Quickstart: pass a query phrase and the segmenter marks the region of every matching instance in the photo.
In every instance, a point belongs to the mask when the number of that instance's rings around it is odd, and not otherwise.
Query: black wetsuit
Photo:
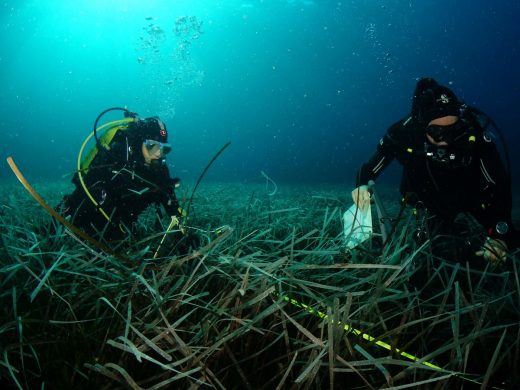
[[[151,204],[163,205],[168,215],[179,215],[179,206],[174,191],[174,185],[177,180],[171,178],[166,164],[161,161],[157,161],[146,165],[141,150],[142,140],[133,138],[131,131],[118,131],[110,145],[110,152],[99,151],[83,178],[86,186],[94,199],[110,218],[110,223],[87,196],[76,173],[72,181],[76,186],[75,191],[63,199],[62,207],[64,215],[70,217],[72,223],[89,233],[99,237],[99,232],[104,231],[103,237],[110,240],[121,239],[132,229],[132,225],[143,211]]]
[[[356,180],[357,186],[365,184],[374,179],[396,158],[403,167],[400,190],[405,200],[410,204],[415,205],[420,201],[440,226],[450,226],[460,212],[470,212],[485,229],[489,237],[504,239],[510,248],[516,244],[516,234],[513,229],[511,218],[512,203],[511,184],[497,149],[491,138],[478,124],[474,116],[464,121],[468,130],[464,137],[454,145],[443,148],[434,147],[426,138],[425,127],[412,117],[408,116],[390,127],[378,146],[377,150],[370,160],[361,167]],[[497,230],[497,223],[506,222],[509,229],[506,234],[500,234]]]

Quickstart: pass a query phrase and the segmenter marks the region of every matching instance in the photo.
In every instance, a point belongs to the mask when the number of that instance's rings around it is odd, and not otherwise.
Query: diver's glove
[[[360,209],[365,210],[368,206],[370,203],[370,193],[367,185],[361,185],[352,191],[352,198],[354,202]]]
[[[475,253],[478,256],[480,256],[494,265],[497,265],[506,261],[508,248],[504,240],[488,237],[487,237],[485,241],[480,250]]]

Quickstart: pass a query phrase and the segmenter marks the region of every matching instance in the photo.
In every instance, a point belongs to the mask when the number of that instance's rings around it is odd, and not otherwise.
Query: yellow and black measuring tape
[[[422,359],[399,349],[393,347],[387,343],[377,339],[372,336],[347,324],[338,321],[337,324],[342,326],[344,330],[387,350],[393,352],[398,353],[399,355],[433,369],[445,371],[440,367],[427,361],[423,361]],[[286,295],[281,295],[281,298],[285,301],[310,313],[322,319],[326,320],[329,318],[328,315],[320,311],[314,309],[310,306],[300,302]]]

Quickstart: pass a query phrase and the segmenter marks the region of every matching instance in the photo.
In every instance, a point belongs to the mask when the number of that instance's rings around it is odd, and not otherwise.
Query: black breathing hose
[[[98,150],[105,150],[107,149],[103,148],[97,135],[97,125],[102,116],[111,111],[120,110],[118,111],[123,111],[125,112],[125,116],[131,116],[135,114],[131,112],[128,109],[119,107],[113,107],[105,110],[100,113],[96,119],[94,123],[93,134],[94,132],[94,137],[96,141],[96,145],[98,148]]]

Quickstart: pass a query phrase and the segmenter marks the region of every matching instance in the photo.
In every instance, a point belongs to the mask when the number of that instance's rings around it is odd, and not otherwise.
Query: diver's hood
[[[423,78],[417,82],[412,101],[412,114],[415,119],[426,125],[430,123],[432,120],[447,116],[460,116],[461,104],[452,90],[439,84],[433,78]]]

